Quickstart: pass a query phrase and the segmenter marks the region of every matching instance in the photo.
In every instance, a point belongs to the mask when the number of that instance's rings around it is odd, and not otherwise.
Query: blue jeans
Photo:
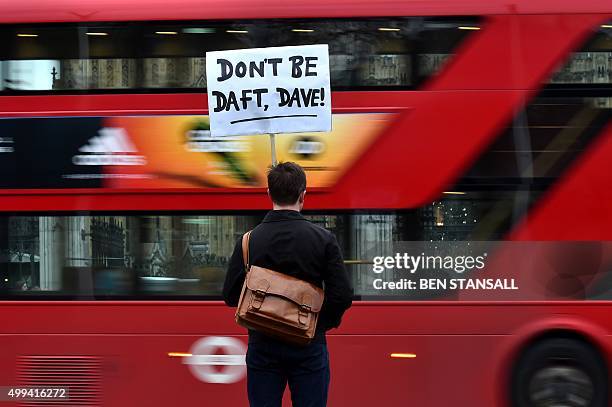
[[[312,343],[306,346],[297,346],[274,340],[269,339],[249,342],[246,358],[247,368],[247,385],[249,402],[251,407],[281,407],[283,394],[288,382],[290,391],[293,407],[326,407],[330,379],[329,356],[326,343]]]

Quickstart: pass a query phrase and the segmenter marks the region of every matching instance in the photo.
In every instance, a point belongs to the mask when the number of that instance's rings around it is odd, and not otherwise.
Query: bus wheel
[[[513,373],[511,387],[512,406],[520,407],[603,407],[608,405],[607,384],[607,372],[605,363],[602,357],[594,348],[579,340],[567,338],[554,338],[540,341],[530,347],[520,356]]]

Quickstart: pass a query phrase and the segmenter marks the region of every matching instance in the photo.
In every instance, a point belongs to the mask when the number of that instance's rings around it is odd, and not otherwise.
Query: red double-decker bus
[[[232,310],[219,301],[225,270],[235,240],[261,220],[269,206],[264,175],[270,162],[267,136],[215,138],[210,133],[206,96],[205,55],[207,51],[290,45],[329,44],[333,123],[331,133],[278,135],[276,146],[279,160],[299,162],[308,172],[307,217],[337,234],[357,295],[340,329],[328,333],[333,377],[329,402],[330,406],[609,406],[612,275],[612,177],[612,6],[608,1],[429,2],[267,1],[179,1],[172,2],[46,1],[2,4],[0,114],[0,352],[2,389],[67,388],[67,398],[21,399],[2,394],[0,398],[24,405],[169,405],[246,406],[245,366],[246,332],[234,323]]]

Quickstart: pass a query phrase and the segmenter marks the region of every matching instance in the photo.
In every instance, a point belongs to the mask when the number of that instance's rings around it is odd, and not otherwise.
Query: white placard
[[[300,46],[277,47],[207,52],[206,59],[207,90],[211,132],[213,136],[250,135],[259,134],[331,131],[331,100],[328,45],[308,45]]]

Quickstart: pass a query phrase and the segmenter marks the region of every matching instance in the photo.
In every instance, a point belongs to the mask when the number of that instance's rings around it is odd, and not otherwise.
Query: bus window
[[[558,70],[550,81],[553,84],[608,84],[612,83],[612,20],[599,27],[596,33],[585,46],[572,55],[571,59]]]
[[[384,253],[394,254],[399,246],[410,247],[413,252],[421,253],[420,247],[439,253],[445,250],[465,255],[484,251],[504,239],[524,218],[529,209],[552,187],[563,179],[564,172],[579,159],[603,131],[612,116],[612,97],[550,97],[546,96],[534,99],[475,161],[462,177],[446,188],[434,202],[416,209],[386,213],[366,213],[347,216],[339,215],[335,221],[337,235],[345,250],[345,257],[353,261],[348,266],[354,279],[356,293],[365,298],[387,296],[393,291],[373,289],[372,257]],[[396,299],[441,299],[436,291],[424,292],[399,290]],[[401,271],[394,277],[405,276]],[[431,242],[425,246],[417,242]],[[389,281],[395,276],[388,276]]]
[[[470,17],[446,18],[400,18],[281,20],[223,22],[201,21],[192,22],[118,23],[105,23],[82,25],[31,25],[5,26],[0,29],[3,71],[4,78],[2,88],[5,92],[30,91],[69,92],[83,90],[115,90],[142,89],[150,91],[192,89],[199,92],[206,87],[205,72],[205,51],[261,47],[318,44],[329,44],[332,87],[336,90],[359,88],[411,89],[440,70],[458,44],[474,31],[459,27],[477,27],[478,19]]]
[[[150,296],[178,296],[219,297],[228,260],[238,238],[260,221],[260,216],[108,216],[3,216],[0,226],[4,247],[0,247],[0,271],[4,296],[28,298],[47,296],[78,298],[138,298]]]

